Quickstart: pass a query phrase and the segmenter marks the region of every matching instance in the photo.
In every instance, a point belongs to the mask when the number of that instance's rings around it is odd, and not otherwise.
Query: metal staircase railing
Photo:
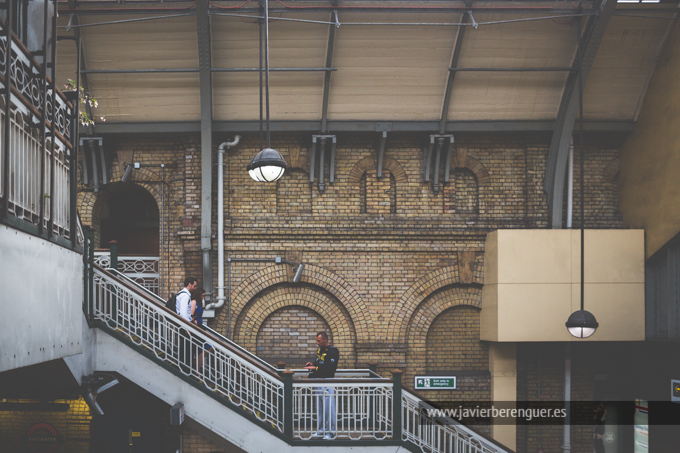
[[[336,441],[358,446],[399,445],[414,451],[449,453],[490,453],[511,451],[451,419],[429,419],[423,408],[425,403],[416,396],[401,388],[401,376],[397,372],[392,379],[379,378],[367,370],[351,370],[340,379],[295,379],[292,371],[282,372],[210,329],[203,329],[186,321],[164,307],[165,301],[113,269],[106,270],[94,264],[91,252],[86,260],[86,296],[85,311],[91,324],[108,331],[174,370],[175,374],[219,399],[233,409],[242,409],[266,429],[294,445],[309,445],[319,430],[317,414],[331,410]],[[205,352],[201,369],[197,368],[195,357],[208,343],[212,346],[211,352]]]

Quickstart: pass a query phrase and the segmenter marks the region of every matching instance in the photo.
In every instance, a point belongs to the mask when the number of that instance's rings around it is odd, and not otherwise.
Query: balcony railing
[[[76,173],[72,170],[75,160],[74,139],[74,108],[60,92],[52,87],[52,83],[41,66],[15,35],[11,35],[11,45],[7,47],[8,35],[6,25],[0,21],[0,216],[3,222],[8,223],[32,233],[40,234],[65,244],[74,243],[74,185],[72,179]]]
[[[401,386],[401,372],[394,374],[394,379],[381,378],[368,370],[339,370],[336,379],[304,379],[305,370],[286,371],[278,370],[214,331],[191,324],[165,308],[162,299],[113,269],[105,270],[94,264],[94,251],[86,244],[87,263],[85,281],[85,310],[91,323],[125,340],[132,347],[162,363],[186,381],[215,396],[231,409],[246,412],[265,429],[272,430],[294,445],[307,445],[319,438],[318,432],[327,433],[319,423],[319,413],[326,413],[334,441],[356,446],[407,445],[428,453],[493,453],[510,451],[501,445],[489,440],[452,419],[431,419],[422,409],[428,404]],[[210,353],[204,353],[202,362],[191,359],[202,351],[206,343],[212,346]],[[90,230],[88,244],[93,240]]]
[[[160,295],[159,256],[125,255],[117,255],[117,270],[123,274],[128,278],[156,295]],[[110,251],[94,251],[95,260],[95,264],[104,268],[111,268],[111,256]]]

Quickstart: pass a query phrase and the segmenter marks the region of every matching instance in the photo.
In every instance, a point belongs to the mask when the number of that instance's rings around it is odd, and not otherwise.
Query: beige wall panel
[[[99,101],[99,106],[94,113],[96,117],[105,116],[107,122],[153,121],[198,121],[200,117],[200,94],[198,74],[120,74],[110,75],[92,74],[89,78],[91,90]]]
[[[442,103],[457,27],[449,26],[360,26],[346,25],[337,30],[334,57],[334,65],[340,69],[331,76],[329,118],[335,120],[437,120],[441,114]],[[418,22],[457,23],[460,19],[460,14],[396,14],[340,14],[340,22]]]
[[[503,342],[522,341],[570,341],[571,337],[564,326],[570,314],[580,308],[580,230],[499,230],[487,236],[485,257],[485,284],[483,288],[480,339]],[[586,230],[586,266],[585,309],[592,312],[601,324],[605,319],[608,325],[602,334],[592,337],[597,341],[630,341],[644,339],[644,234],[642,230]],[[486,279],[487,275],[500,283],[489,283]],[[490,266],[498,266],[495,271],[490,271]]]
[[[615,16],[611,20],[590,71],[584,91],[584,118],[592,120],[612,119],[627,120],[636,120],[641,103],[643,99],[657,59],[672,21]]]
[[[461,72],[456,75],[451,96],[451,105],[448,119],[452,121],[461,120],[530,120],[553,119],[556,115],[567,76],[567,72]],[[544,20],[488,25],[483,23],[510,19],[507,15],[475,14],[476,21],[481,24],[477,29],[467,29],[458,66],[462,68],[481,67],[515,68],[534,67],[570,67],[576,43],[574,32],[568,25]]]
[[[498,251],[498,230],[495,230],[488,233],[486,238],[484,252],[484,285],[489,285],[498,284],[498,268],[499,264]]]
[[[572,252],[571,241],[572,230],[497,230],[498,263],[497,276],[498,283],[507,283],[511,284],[524,283],[572,283],[571,256]]]
[[[504,342],[537,341],[568,341],[572,338],[565,326],[565,322],[573,311],[572,306],[572,284],[498,284],[499,307],[498,312],[499,323],[498,341]]]
[[[585,230],[585,283],[644,283],[644,230]],[[572,242],[572,268],[573,282],[580,282],[580,230],[571,230]]]
[[[645,341],[645,319],[644,306],[645,294],[644,283],[618,284],[586,284],[584,292],[584,309],[591,312],[599,322],[599,327],[593,336],[584,340],[589,341]],[[580,285],[574,284],[572,290],[574,297],[572,303],[572,312],[580,309]],[[577,341],[583,341],[572,337],[571,339]]]
[[[325,66],[329,26],[286,21],[271,21],[269,28],[270,46],[270,68],[320,68]],[[272,120],[300,120],[321,119],[324,72],[282,72],[270,71],[270,116]],[[243,21],[237,18],[215,16],[212,23],[212,35],[213,65],[217,68],[259,68],[259,27],[253,20]],[[243,73],[214,73],[213,78],[213,111],[215,120],[259,120],[259,76],[257,72]],[[307,20],[328,21],[330,16],[325,14],[299,16]],[[297,15],[285,14],[284,18],[294,19]]]
[[[517,357],[515,344],[503,344],[498,343],[489,345],[489,370],[492,378],[491,401],[516,401],[517,397]],[[512,424],[492,424],[492,435],[494,439],[512,449],[516,449],[516,426]]]
[[[619,204],[625,226],[636,228],[644,228],[646,232],[646,246],[645,255],[647,259],[680,231],[680,211],[677,207],[680,196],[680,184],[678,184],[678,168],[680,168],[680,91],[677,84],[680,79],[680,27],[676,25],[662,54],[650,85],[635,131],[623,146],[621,154],[621,169],[619,179]]]
[[[498,293],[498,284],[485,284],[482,289],[482,309],[480,313],[480,339],[487,341],[499,341],[499,318],[498,320],[499,313],[498,302],[499,298]]]

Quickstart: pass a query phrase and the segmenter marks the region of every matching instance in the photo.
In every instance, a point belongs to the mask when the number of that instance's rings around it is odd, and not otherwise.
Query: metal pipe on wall
[[[217,177],[217,194],[218,198],[217,203],[217,213],[218,265],[218,274],[217,278],[218,282],[218,294],[215,302],[212,302],[205,307],[205,309],[213,309],[222,307],[225,303],[224,282],[224,189],[224,156],[225,150],[235,146],[239,143],[241,136],[236,134],[232,142],[224,142],[219,145],[218,150]]]

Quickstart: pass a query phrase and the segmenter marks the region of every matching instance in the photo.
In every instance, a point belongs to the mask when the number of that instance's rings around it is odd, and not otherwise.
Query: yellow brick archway
[[[340,303],[350,318],[356,332],[356,337],[358,342],[366,343],[374,341],[374,335],[370,328],[369,310],[365,302],[354,288],[346,281],[330,270],[311,264],[305,264],[300,283],[307,286],[316,287],[328,292]],[[243,280],[232,292],[231,312],[233,325],[239,318],[241,313],[247,305],[263,291],[276,285],[291,284],[292,276],[288,266],[280,265],[273,265],[256,272]],[[216,329],[223,333],[227,331],[228,317],[227,309],[223,308],[217,317]],[[232,325],[232,331],[236,331],[237,326]]]
[[[353,321],[341,303],[323,290],[310,286],[291,286],[283,285],[259,295],[249,302],[239,315],[234,332],[234,340],[243,347],[251,351],[256,351],[257,335],[261,327],[267,318],[274,313],[287,307],[300,306],[310,309],[322,317],[329,326],[334,344],[341,352],[340,367],[345,368],[354,368],[356,364],[356,355],[354,346],[356,342],[356,334]],[[314,351],[301,351],[309,353],[310,359]]]

